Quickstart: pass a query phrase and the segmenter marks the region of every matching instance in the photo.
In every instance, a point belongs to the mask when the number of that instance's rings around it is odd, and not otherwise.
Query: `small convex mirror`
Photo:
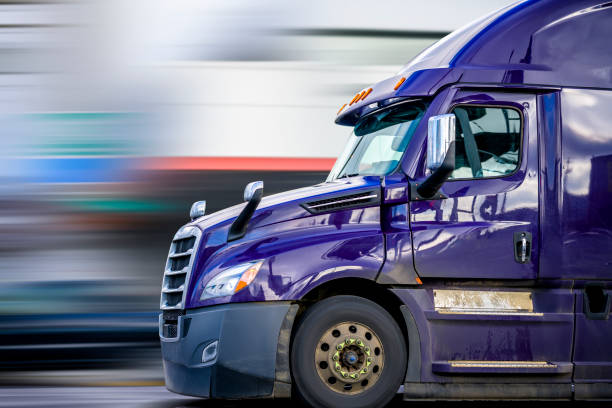
[[[427,169],[432,172],[439,168],[442,164],[446,156],[449,147],[455,138],[455,123],[456,119],[454,114],[444,114],[431,117],[428,122],[427,158]]]
[[[190,218],[192,221],[205,215],[206,205],[206,201],[204,200],[202,201],[198,201],[194,203],[193,204],[190,210]]]
[[[246,202],[251,201],[252,198],[257,194],[263,194],[263,188],[264,186],[263,181],[255,181],[250,183],[245,187],[244,194],[244,201]]]

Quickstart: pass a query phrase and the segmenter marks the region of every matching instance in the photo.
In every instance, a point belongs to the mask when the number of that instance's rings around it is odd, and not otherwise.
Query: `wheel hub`
[[[352,350],[343,350],[342,360],[344,361],[347,366],[351,366],[354,367],[357,365],[355,364],[359,362],[359,358],[358,353]]]
[[[328,387],[337,392],[345,394],[357,394],[372,386],[380,377],[384,362],[384,355],[381,342],[375,332],[365,325],[354,322],[343,322],[327,330],[319,340],[315,354],[315,361],[319,377]]]

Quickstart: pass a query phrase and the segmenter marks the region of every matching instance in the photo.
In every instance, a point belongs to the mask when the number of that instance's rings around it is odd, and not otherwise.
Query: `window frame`
[[[523,163],[524,145],[524,126],[525,122],[523,112],[517,107],[497,102],[492,104],[480,103],[459,103],[451,104],[447,112],[448,113],[454,113],[454,109],[458,107],[473,107],[494,108],[511,109],[517,112],[519,116],[520,122],[519,145],[519,159],[515,169],[512,173],[497,176],[493,176],[476,178],[473,177],[469,178],[448,178],[445,182],[464,181],[486,180],[493,179],[501,179],[513,176],[521,169]]]

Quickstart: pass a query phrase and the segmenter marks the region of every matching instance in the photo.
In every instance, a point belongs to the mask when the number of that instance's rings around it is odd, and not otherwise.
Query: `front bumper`
[[[224,398],[265,397],[275,394],[275,384],[279,385],[279,378],[285,381],[284,390],[289,388],[288,346],[291,326],[298,307],[287,302],[263,302],[220,305],[191,310],[178,317],[177,337],[165,338],[160,329],[161,345],[165,378],[167,389],[177,393],[199,397]],[[204,364],[201,362],[203,349],[215,340],[219,340],[216,360]],[[163,320],[160,315],[160,325]]]

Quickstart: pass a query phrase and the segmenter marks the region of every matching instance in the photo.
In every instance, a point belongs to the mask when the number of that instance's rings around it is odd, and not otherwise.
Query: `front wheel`
[[[291,352],[291,369],[296,390],[300,398],[309,405],[315,407],[381,407],[387,404],[394,396],[402,382],[405,374],[407,356],[405,339],[398,325],[389,313],[379,305],[369,300],[354,296],[336,296],[322,300],[306,311],[295,334]]]

